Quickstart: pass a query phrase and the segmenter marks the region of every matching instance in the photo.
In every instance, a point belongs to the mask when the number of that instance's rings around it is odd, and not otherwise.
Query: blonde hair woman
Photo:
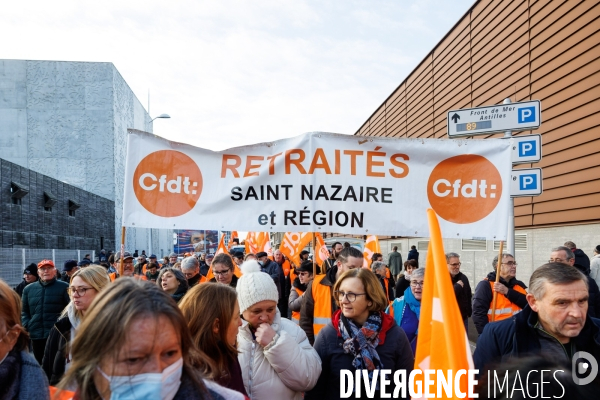
[[[71,360],[68,347],[69,343],[73,337],[83,317],[94,299],[111,281],[105,268],[97,265],[92,265],[75,272],[70,280],[69,292],[71,300],[51,330],[46,345],[42,365],[51,385],[56,385],[62,377]]]

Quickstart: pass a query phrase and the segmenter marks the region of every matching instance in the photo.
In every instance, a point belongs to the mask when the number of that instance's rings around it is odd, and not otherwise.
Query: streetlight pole
[[[150,255],[153,254],[152,249],[153,229],[151,228],[149,228],[149,253]],[[169,119],[171,118],[169,114],[165,114],[163,113],[154,118],[152,118],[149,124],[153,124],[151,123],[156,119]],[[149,100],[148,102],[148,108],[149,106]]]

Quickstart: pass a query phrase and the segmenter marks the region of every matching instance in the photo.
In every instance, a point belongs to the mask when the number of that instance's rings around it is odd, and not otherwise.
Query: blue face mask
[[[183,359],[181,358],[168,367],[164,369],[162,373],[150,373],[127,376],[110,376],[106,374],[98,367],[101,374],[109,381],[111,393],[110,400],[136,399],[153,400],[158,400],[162,399],[171,400],[175,397],[181,383],[181,379],[183,366]]]

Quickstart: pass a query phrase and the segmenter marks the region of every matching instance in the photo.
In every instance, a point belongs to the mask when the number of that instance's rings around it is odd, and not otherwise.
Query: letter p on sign
[[[524,123],[535,122],[536,120],[535,107],[524,107],[522,108],[518,108],[518,123]]]

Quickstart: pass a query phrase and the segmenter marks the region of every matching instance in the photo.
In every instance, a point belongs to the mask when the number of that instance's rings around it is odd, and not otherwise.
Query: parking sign
[[[533,135],[517,136],[506,138],[504,138],[513,140],[513,144],[511,148],[512,151],[511,156],[513,164],[534,163],[540,161],[542,156],[541,152],[542,146],[541,139],[541,135],[537,134]]]
[[[542,192],[542,173],[540,168],[533,168],[531,169],[525,169],[513,170],[511,174],[511,184],[510,191],[511,197],[539,196]]]

